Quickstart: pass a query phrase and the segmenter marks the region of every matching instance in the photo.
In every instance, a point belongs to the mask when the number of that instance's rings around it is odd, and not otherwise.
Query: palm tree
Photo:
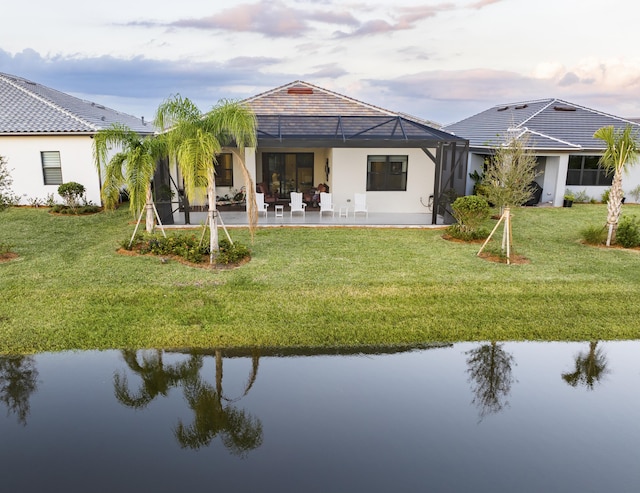
[[[253,183],[243,159],[244,149],[248,147],[255,147],[257,142],[256,129],[257,125],[255,115],[247,106],[239,102],[222,99],[209,113],[202,115],[197,106],[189,99],[176,95],[163,102],[157,110],[155,125],[166,133],[170,154],[176,158],[184,179],[186,196],[191,200],[198,197],[198,188],[205,187],[208,204],[208,217],[207,224],[210,230],[210,263],[219,249],[219,245],[217,228],[219,219],[216,207],[215,172],[216,157],[225,146],[236,156],[243,172],[247,190],[247,199],[250,228],[252,232],[257,221],[257,213]]]
[[[166,155],[166,146],[164,138],[151,136],[142,137],[125,125],[116,123],[98,132],[94,139],[94,158],[97,166],[103,177],[103,183],[101,191],[102,200],[107,209],[114,209],[118,204],[121,188],[126,187],[128,191],[130,203],[130,211],[136,216],[146,210],[146,232],[151,233],[154,228],[154,217],[155,209],[152,196],[151,183],[159,159]],[[117,148],[121,150],[108,160],[108,153],[111,148]]]
[[[608,212],[607,221],[608,233],[606,245],[610,246],[614,242],[622,207],[623,194],[622,183],[622,173],[627,164],[634,164],[638,156],[639,148],[637,137],[631,125],[627,125],[624,129],[616,129],[612,126],[603,127],[594,132],[594,137],[603,141],[606,145],[606,149],[600,160],[600,165],[610,173],[614,173],[607,206]]]

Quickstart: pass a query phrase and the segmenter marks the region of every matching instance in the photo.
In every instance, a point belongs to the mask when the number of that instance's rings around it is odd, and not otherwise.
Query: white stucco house
[[[459,195],[464,192],[468,143],[466,139],[438,129],[425,121],[380,108],[302,81],[296,81],[243,100],[257,115],[258,148],[246,149],[244,160],[254,182],[267,197],[267,201],[278,202],[287,207],[291,192],[307,193],[321,183],[328,185],[336,206],[351,204],[356,193],[366,193],[368,212],[423,213],[434,222],[447,216],[444,210],[432,215],[428,205],[449,189],[457,189]],[[219,158],[216,181],[218,195],[231,194],[245,185],[239,164],[231,153],[224,153]],[[175,198],[183,196],[180,173],[176,165],[172,163],[164,177],[158,176],[156,182],[172,186]],[[180,208],[173,205],[174,212]]]
[[[61,183],[73,181],[85,186],[87,200],[97,204],[101,203],[100,196],[101,180],[94,163],[92,141],[93,137],[98,131],[116,123],[124,124],[140,134],[150,134],[154,132],[152,125],[140,119],[114,110],[92,102],[80,99],[17,76],[0,73],[0,154],[7,159],[13,182],[12,191],[21,198],[22,205],[35,198],[43,201],[52,193],[58,202],[57,188]]]
[[[623,128],[627,125],[632,125],[640,131],[640,125],[636,122],[591,109],[558,99],[543,99],[498,105],[478,114],[443,128],[457,135],[469,139],[468,172],[482,174],[485,157],[495,148],[505,142],[507,135],[526,138],[527,146],[537,155],[539,175],[536,181],[542,188],[540,202],[556,206],[562,206],[565,192],[582,193],[596,200],[600,200],[603,192],[610,187],[612,178],[597,165],[605,147],[603,142],[593,138],[594,131],[605,126]],[[636,166],[623,179],[623,188],[627,193],[640,185],[640,166]],[[474,181],[468,180],[466,194],[472,194]]]

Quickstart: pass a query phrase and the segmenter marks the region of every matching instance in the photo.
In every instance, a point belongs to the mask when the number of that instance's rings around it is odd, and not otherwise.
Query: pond
[[[443,346],[343,353],[220,351],[183,353],[153,350],[49,353],[26,356],[0,356],[0,491],[12,492],[175,492],[179,491],[378,492],[639,492],[640,484],[640,341],[593,343],[465,343]]]

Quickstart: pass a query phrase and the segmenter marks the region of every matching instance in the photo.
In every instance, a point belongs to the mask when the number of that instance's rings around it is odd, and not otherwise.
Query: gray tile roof
[[[576,150],[583,151],[604,149],[603,141],[592,138],[595,131],[604,126],[612,126],[623,129],[628,123],[640,129],[640,125],[631,121],[558,99],[543,99],[495,106],[485,111],[456,123],[445,126],[444,130],[469,139],[471,147],[482,148],[494,147],[504,142],[506,134],[511,131],[528,138],[528,147],[538,150],[556,150],[563,151]]]
[[[0,134],[94,133],[115,123],[125,124],[133,130],[142,133],[153,133],[154,129],[150,122],[143,124],[142,120],[89,101],[83,100],[17,76],[0,73]]]

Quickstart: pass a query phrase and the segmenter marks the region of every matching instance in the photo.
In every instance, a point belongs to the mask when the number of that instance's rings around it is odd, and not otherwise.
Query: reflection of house
[[[369,212],[424,213],[430,213],[427,207],[430,195],[438,195],[439,190],[457,189],[463,193],[466,173],[466,140],[430,126],[425,122],[376,107],[304,82],[297,81],[244,100],[258,117],[258,148],[245,151],[245,162],[255,183],[267,196],[267,201],[279,201],[287,205],[292,191],[303,192],[309,201],[309,191],[322,183],[327,184],[337,207],[353,205],[354,193],[366,193]],[[244,184],[238,163],[230,156],[217,167],[217,195],[232,195],[232,189],[240,189]],[[460,167],[454,175],[451,171],[457,163]],[[179,173],[172,168],[173,178]]]
[[[136,118],[88,101],[82,100],[22,78],[0,73],[0,154],[7,159],[12,179],[12,192],[22,198],[22,203],[36,198],[42,201],[51,193],[58,201],[57,190],[60,183],[74,181],[85,186],[88,200],[100,205],[100,178],[94,164],[92,138],[100,130],[108,127],[114,123],[122,123],[143,134],[153,133],[153,127]]]
[[[544,99],[496,106],[457,123],[446,126],[446,130],[470,140],[469,172],[482,172],[484,159],[492,149],[504,142],[506,134],[525,137],[529,146],[538,157],[538,166],[541,174],[536,180],[543,189],[541,202],[561,206],[566,189],[575,193],[584,191],[590,197],[599,200],[604,190],[611,185],[611,180],[597,164],[604,148],[602,141],[593,138],[594,131],[604,126],[624,127],[629,123],[640,129],[640,124],[557,99]],[[624,178],[624,190],[631,190],[640,184],[640,174],[635,173]],[[473,181],[467,184],[467,193],[472,193]]]

